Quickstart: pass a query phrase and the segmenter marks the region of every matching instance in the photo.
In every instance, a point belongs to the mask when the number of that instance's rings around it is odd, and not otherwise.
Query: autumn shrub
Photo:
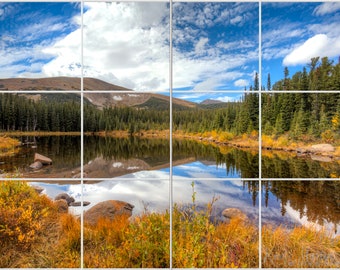
[[[335,141],[335,137],[333,132],[331,130],[327,130],[321,133],[321,137],[323,141],[324,142],[329,143],[333,143]]]
[[[9,244],[15,246],[20,249],[27,249],[34,242],[36,234],[41,230],[41,220],[45,218],[49,215],[49,210],[54,207],[51,201],[47,197],[38,195],[27,183],[20,181],[2,181],[0,184],[0,241],[5,245]]]
[[[235,137],[235,135],[233,133],[224,131],[225,132],[221,132],[219,136],[219,139],[217,139],[221,142],[225,142],[233,140]]]
[[[0,267],[23,268],[61,268],[80,267],[80,221],[72,215],[67,213],[59,213],[54,203],[45,195],[39,195],[27,182],[21,181],[6,180],[0,182]]]
[[[20,141],[16,139],[11,138],[6,136],[0,136],[0,156],[12,155],[13,154],[19,151],[17,147],[20,145]]]

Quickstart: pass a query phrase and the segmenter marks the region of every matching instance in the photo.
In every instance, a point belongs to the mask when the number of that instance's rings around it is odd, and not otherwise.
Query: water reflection
[[[78,183],[54,183],[32,182],[31,185],[37,185],[44,188],[43,193],[53,199],[59,193],[65,192],[74,197],[76,201],[80,201],[82,191],[84,200],[92,203],[84,208],[86,210],[98,203],[107,200],[120,200],[125,201],[134,205],[133,215],[141,214],[146,209],[152,212],[162,212],[169,209],[170,203],[169,195],[170,185],[170,180],[106,180],[104,181],[84,183],[83,187]],[[218,199],[214,205],[214,209],[213,214],[217,219],[221,218],[221,213],[225,208],[234,207],[238,208],[245,212],[251,220],[257,223],[258,217],[258,205],[257,201],[254,202],[252,194],[248,188],[248,184],[240,180],[224,181],[215,180],[213,181],[194,181],[194,190],[196,193],[196,198],[195,203],[197,207],[204,208],[214,197]],[[173,202],[182,205],[188,205],[192,204],[192,195],[193,193],[191,180],[182,180],[180,181],[173,181]],[[81,207],[70,207],[72,213],[79,215],[81,212]]]
[[[80,166],[80,151],[81,147],[80,136],[45,136],[37,137],[26,136],[17,138],[25,144],[20,147],[20,151],[14,156],[1,157],[0,164],[0,171],[9,172],[17,171],[25,173],[25,176],[34,177],[44,176],[53,177],[63,177],[64,173],[69,171],[79,166]],[[44,166],[40,171],[32,171],[28,166],[33,163],[35,152],[47,156],[53,160],[53,164],[50,166]]]
[[[316,160],[314,160],[309,157],[299,157],[295,154],[275,151],[263,151],[262,160],[262,177],[265,178],[328,178],[336,176],[340,176],[340,165],[339,161],[327,162],[323,162]]]
[[[323,227],[336,235],[340,235],[340,181],[268,181],[263,182],[262,207],[262,223],[282,224],[288,227],[291,227],[297,224],[319,228]]]
[[[85,156],[84,160],[86,164],[84,170],[87,178],[110,178],[119,176],[136,178],[137,177],[142,177],[143,173],[135,173],[137,172],[155,170],[163,172],[169,172],[170,160],[170,153],[169,140],[165,139],[120,138],[88,136],[84,138],[84,152]],[[175,174],[184,177],[211,178],[220,178],[224,177],[233,178],[254,178],[258,177],[258,154],[225,146],[219,147],[190,140],[174,140],[173,143],[172,155]]]

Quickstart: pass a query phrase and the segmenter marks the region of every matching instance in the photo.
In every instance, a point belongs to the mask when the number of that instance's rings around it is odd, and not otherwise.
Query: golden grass
[[[21,144],[19,140],[11,138],[7,136],[0,136],[0,157],[3,156],[13,155],[14,154],[18,152],[19,150],[18,146]]]
[[[301,227],[297,227],[291,230],[288,230],[282,227],[273,228],[272,226],[262,226],[262,267],[267,268],[338,268],[340,264],[340,237],[332,238],[328,233],[310,228]]]
[[[70,214],[59,213],[53,202],[44,195],[39,195],[24,181],[0,181],[0,268],[80,268],[80,220]],[[209,218],[215,198],[202,212],[193,206],[187,207],[174,205],[172,219],[172,244],[173,252],[172,263],[173,268],[207,268],[258,267],[259,244],[258,228],[254,225],[236,218],[227,223],[213,224]],[[136,268],[170,268],[170,213],[166,211],[161,213],[152,213],[146,212],[129,219],[123,216],[113,220],[101,219],[95,226],[85,225],[84,230],[84,267],[117,268],[123,267]],[[315,268],[338,267],[340,263],[340,237],[332,238],[327,233],[301,227],[288,230],[282,227],[275,228],[265,225],[262,229],[262,266],[271,268],[276,267],[284,268],[293,267]],[[196,191],[192,196],[194,203]]]

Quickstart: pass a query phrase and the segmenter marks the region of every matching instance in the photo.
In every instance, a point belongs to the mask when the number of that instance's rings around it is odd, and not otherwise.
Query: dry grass
[[[303,227],[297,227],[291,230],[288,230],[281,227],[274,228],[270,226],[263,226],[262,231],[262,267],[269,268],[338,268],[340,264],[340,237],[333,238],[325,232]]]

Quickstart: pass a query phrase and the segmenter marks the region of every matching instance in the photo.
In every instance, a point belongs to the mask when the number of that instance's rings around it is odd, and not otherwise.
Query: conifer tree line
[[[340,93],[308,93],[300,91],[303,93],[270,93],[262,94],[262,130],[264,134],[271,135],[280,135],[287,132],[292,138],[296,139],[303,135],[309,135],[331,141],[337,137],[340,131]],[[271,89],[270,74],[268,74],[267,89],[272,90],[308,90],[312,91],[335,90],[340,90],[340,57],[339,63],[335,64],[326,57],[320,59],[317,57],[311,59],[308,72],[306,67],[289,77],[289,71],[287,67],[284,68],[284,78],[275,83]]]
[[[59,131],[63,132],[80,131],[81,127],[81,116],[80,103],[75,101],[68,101],[62,102],[57,99],[50,101],[34,101],[18,94],[2,93],[0,96],[0,131],[53,131],[51,132]]]
[[[179,130],[187,132],[223,131],[227,131],[236,134],[250,133],[254,130],[258,130],[259,124],[259,101],[258,94],[249,92],[243,96],[238,102],[229,102],[218,108],[213,107],[203,107],[199,106],[192,108],[177,106],[173,106],[172,114],[173,122],[173,130]],[[170,123],[170,109],[157,109],[142,107],[109,107],[99,110],[91,105],[84,106],[84,131],[96,132],[99,131],[122,130],[128,130],[130,134],[138,133],[144,130],[164,130],[169,129]],[[256,72],[255,81],[255,86],[251,88],[258,91],[258,75]]]
[[[316,93],[312,92],[274,93],[268,91],[261,94],[262,108],[262,133],[268,135],[277,135],[288,134],[293,138],[298,138],[304,134],[327,140],[331,140],[340,136],[340,93]],[[259,88],[258,74],[255,73],[253,85],[245,92],[240,100],[222,104],[205,106],[199,105],[193,108],[174,104],[172,112],[173,131],[179,130],[187,132],[204,132],[208,131],[227,132],[236,135],[248,134],[259,130],[259,96],[258,92]],[[34,101],[18,94],[5,93],[0,95],[0,131],[7,131],[15,130],[24,131],[80,131],[81,125],[81,113],[80,103],[75,100],[53,96],[49,99]],[[164,130],[169,129],[170,115],[170,107],[167,102],[154,99],[137,106],[107,107],[100,109],[88,102],[84,102],[84,132],[90,132],[120,130],[129,131],[130,135],[147,130]],[[340,63],[335,64],[326,57],[321,59],[316,57],[301,71],[297,72],[290,77],[288,68],[284,68],[283,79],[272,85],[268,73],[267,90],[340,90]]]

